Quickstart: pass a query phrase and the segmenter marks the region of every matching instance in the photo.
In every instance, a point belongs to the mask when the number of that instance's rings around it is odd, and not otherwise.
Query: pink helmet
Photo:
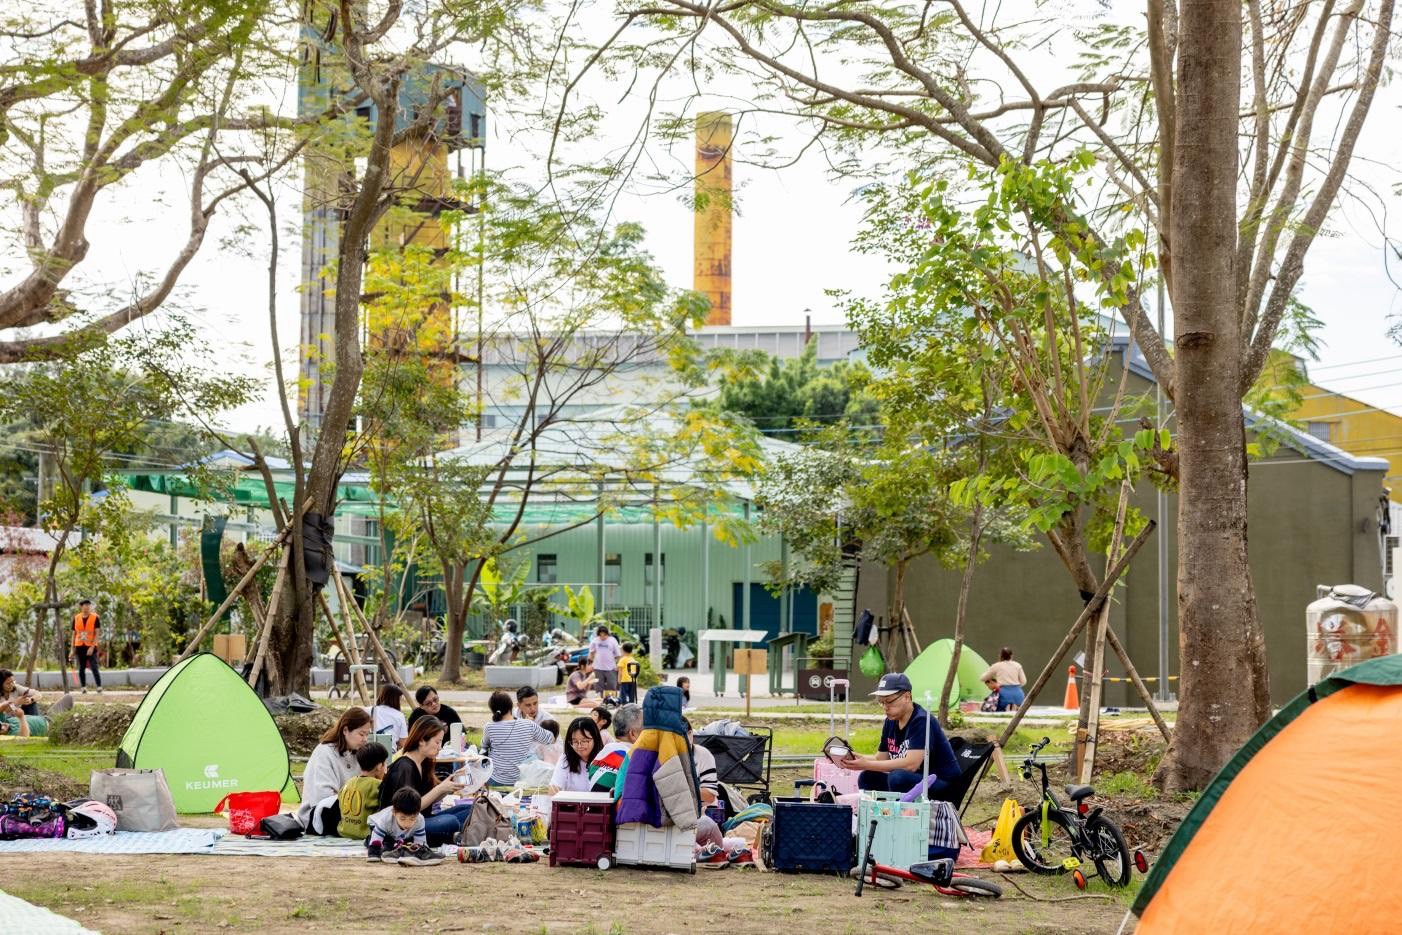
[[[70,838],[87,838],[115,832],[117,827],[117,818],[114,811],[104,803],[89,800],[73,803],[68,809],[66,815],[68,828],[66,836]]]

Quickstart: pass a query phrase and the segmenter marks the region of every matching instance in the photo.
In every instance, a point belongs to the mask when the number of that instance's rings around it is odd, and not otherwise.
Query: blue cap
[[[869,694],[879,697],[897,694],[903,692],[913,692],[912,685],[908,677],[902,673],[887,673],[880,678],[876,690]]]

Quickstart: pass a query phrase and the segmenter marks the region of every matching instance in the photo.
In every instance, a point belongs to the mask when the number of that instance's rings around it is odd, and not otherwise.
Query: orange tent
[[[1215,932],[1249,933],[1306,931],[1313,934],[1397,931],[1402,921],[1402,888],[1396,884],[1401,865],[1393,823],[1402,776],[1402,655],[1375,658],[1333,675],[1295,698],[1253,736],[1208,786],[1169,843],[1138,894],[1132,911],[1140,917],[1136,935]]]

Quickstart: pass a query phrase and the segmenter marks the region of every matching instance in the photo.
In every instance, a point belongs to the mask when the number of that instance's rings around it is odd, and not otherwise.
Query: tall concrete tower
[[[435,82],[450,95],[440,106],[443,116],[421,132],[399,139],[390,155],[390,188],[398,190],[400,210],[389,212],[371,237],[373,247],[420,245],[442,250],[449,244],[436,218],[445,210],[474,210],[452,198],[451,154],[462,149],[474,151],[473,172],[478,171],[485,143],[485,108],[483,87],[463,71],[429,63],[402,77],[396,110],[396,130],[408,129],[427,105]],[[335,358],[334,273],[331,268],[338,255],[343,214],[348,207],[357,137],[378,118],[374,106],[366,103],[340,121],[343,126],[306,151],[304,173],[299,413],[309,435],[317,434],[328,399],[331,381],[322,377]],[[299,115],[322,113],[331,101],[354,90],[334,42],[334,20],[318,23],[307,20],[302,25],[304,51],[299,78]],[[429,319],[446,321],[452,312],[445,304],[429,310]],[[455,367],[458,356],[455,347],[445,346],[434,351]],[[451,344],[456,338],[449,326],[434,329]],[[387,340],[368,322],[369,340]]]
[[[707,325],[731,325],[732,186],[732,120],[729,114],[718,112],[702,112],[696,118],[695,186],[696,206],[694,217],[694,290],[707,296],[711,305]]]

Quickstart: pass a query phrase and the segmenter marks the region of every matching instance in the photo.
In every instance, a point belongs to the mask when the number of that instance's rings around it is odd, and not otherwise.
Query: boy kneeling
[[[367,847],[367,859],[371,862],[380,862],[425,866],[441,863],[443,858],[439,852],[428,847],[426,827],[420,795],[412,789],[405,787],[396,792],[389,807],[382,809],[371,816],[368,823],[370,834]]]

